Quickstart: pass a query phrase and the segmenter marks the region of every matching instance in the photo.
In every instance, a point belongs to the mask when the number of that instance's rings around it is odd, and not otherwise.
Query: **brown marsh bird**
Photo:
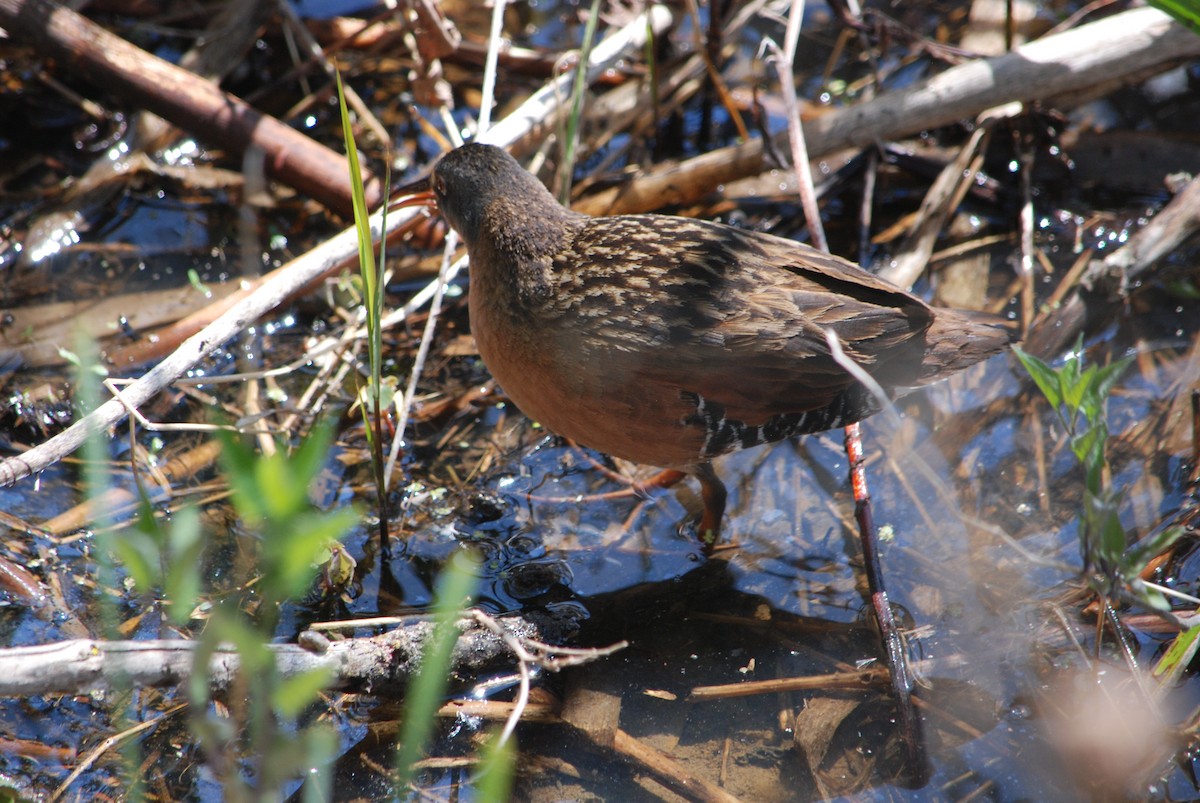
[[[850,424],[878,410],[878,401],[833,358],[824,331],[833,331],[846,354],[888,391],[932,383],[1003,350],[1012,340],[1011,324],[996,316],[934,307],[850,263],[794,241],[711,222],[656,214],[595,218],[569,211],[502,148],[470,143],[445,155],[433,169],[429,191],[410,202],[433,202],[465,242],[471,263],[470,320],[482,359],[498,383],[524,414],[556,433],[610,455],[697,476],[706,502],[698,533],[711,546],[723,514],[726,491],[710,465],[714,458],[732,451]]]

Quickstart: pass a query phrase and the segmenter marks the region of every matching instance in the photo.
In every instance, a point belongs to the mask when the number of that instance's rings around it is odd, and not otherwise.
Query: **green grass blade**
[[[588,64],[595,37],[599,16],[600,0],[593,0],[590,8],[588,20],[586,25],[578,64],[576,69],[572,93],[572,107],[566,122],[563,163],[560,168],[560,184],[559,199],[564,205],[568,205],[573,176],[580,119],[586,94]]]
[[[1150,5],[1168,14],[1187,27],[1195,33],[1200,34],[1200,3],[1195,0],[1148,0]]]
[[[398,790],[403,794],[415,773],[414,765],[420,758],[433,731],[437,710],[443,700],[448,683],[452,653],[458,637],[456,623],[477,583],[477,564],[469,552],[459,552],[452,557],[439,577],[434,612],[435,627],[422,656],[420,671],[407,690],[397,766],[399,771]]]
[[[516,755],[512,740],[501,740],[501,729],[497,730],[490,734],[483,748],[478,772],[475,778],[475,793],[480,803],[504,803],[510,799],[511,788]]]

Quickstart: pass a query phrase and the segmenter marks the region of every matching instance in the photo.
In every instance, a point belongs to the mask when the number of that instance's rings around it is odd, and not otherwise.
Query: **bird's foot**
[[[726,505],[727,495],[726,488],[713,469],[711,463],[703,463],[694,472],[701,485],[701,493],[704,509],[696,528],[696,533],[706,555],[710,555],[716,547],[720,533],[720,528]]]

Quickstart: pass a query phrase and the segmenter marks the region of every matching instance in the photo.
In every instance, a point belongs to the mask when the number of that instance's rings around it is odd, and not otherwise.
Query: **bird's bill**
[[[429,187],[430,181],[427,177],[398,188],[387,210],[392,211],[399,209],[420,206],[436,211],[437,207],[436,196]]]

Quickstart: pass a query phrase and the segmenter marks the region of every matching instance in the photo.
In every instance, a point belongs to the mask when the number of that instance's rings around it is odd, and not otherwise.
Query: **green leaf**
[[[222,467],[227,475],[237,512],[246,524],[253,526],[261,522],[266,516],[259,490],[256,465],[258,461],[252,449],[246,445],[240,435],[224,430],[219,430],[217,435],[222,445],[220,460]]]
[[[1200,288],[1195,281],[1189,277],[1179,277],[1181,278],[1165,281],[1166,290],[1172,295],[1188,300],[1200,300]]]
[[[1200,647],[1200,625],[1196,625],[1181,633],[1177,634],[1171,645],[1154,668],[1152,674],[1160,679],[1160,685],[1166,688],[1172,687],[1192,661]]]
[[[272,706],[278,715],[290,719],[296,717],[320,697],[321,692],[328,686],[333,676],[332,671],[327,667],[320,667],[281,680],[272,690]]]
[[[307,499],[307,489],[312,482],[322,471],[328,458],[334,430],[331,422],[325,421],[313,427],[302,443],[293,452],[290,458],[293,481],[303,486]]]
[[[202,533],[198,508],[191,506],[185,506],[176,511],[166,529],[165,538],[168,557],[173,561],[182,559],[187,555],[194,554],[196,547],[203,547]]]
[[[204,545],[201,536],[199,511],[194,507],[184,507],[175,514],[168,532],[168,556],[166,576],[163,583],[163,589],[168,601],[168,618],[176,624],[181,626],[188,621],[200,598],[201,592],[201,561]]]
[[[358,512],[353,508],[343,508],[324,514],[312,513],[295,519],[289,532],[272,534],[264,542],[264,569],[269,575],[265,580],[268,592],[275,600],[279,601],[300,595],[308,589],[331,542],[337,542],[358,520]]]
[[[76,368],[82,367],[82,361],[76,353],[61,346],[57,346],[57,350],[58,356],[65,362]]]
[[[1073,345],[1070,352],[1065,356],[1063,365],[1061,369],[1067,379],[1074,384],[1080,377],[1081,366],[1083,362],[1084,352],[1084,342],[1082,334],[1080,334]]]
[[[1062,382],[1063,392],[1063,403],[1071,413],[1073,417],[1082,407],[1082,403],[1088,392],[1091,377],[1096,371],[1095,366],[1089,366],[1086,370],[1079,374],[1069,377],[1064,377]],[[1089,412],[1084,409],[1085,415]]]
[[[172,564],[168,571],[168,575],[164,584],[164,591],[167,598],[167,614],[170,621],[179,626],[185,625],[190,619],[201,597],[201,576],[199,572],[202,549],[196,547],[194,555],[184,555],[179,563]]]
[[[363,279],[364,304],[367,311],[366,316],[371,366],[370,376],[377,377],[381,375],[381,350],[379,346],[381,334],[378,330],[382,307],[382,288],[374,257],[369,210],[367,204],[359,158],[339,70],[336,77],[341,123],[352,188],[352,200],[360,265],[360,273]]]
[[[1153,610],[1165,613],[1171,610],[1170,602],[1158,589],[1151,587],[1136,577],[1129,585],[1129,592],[1141,604]]]
[[[1156,557],[1164,552],[1187,532],[1183,527],[1177,526],[1163,528],[1158,532],[1144,538],[1127,551],[1127,560],[1132,569],[1131,574],[1140,574],[1147,564]]]
[[[1118,360],[1098,371],[1094,380],[1094,393],[1102,403],[1106,401],[1112,390],[1133,360],[1132,355]]]
[[[1025,352],[1021,348],[1014,346],[1013,351],[1051,406],[1057,408],[1062,404],[1063,396],[1059,374],[1045,362],[1039,358]]]
[[[240,671],[247,676],[260,679],[264,676],[275,673],[275,655],[267,646],[261,633],[249,623],[235,615],[230,615],[232,609],[227,607],[214,612],[205,631],[205,636],[214,636],[217,646],[228,643],[237,651],[241,665]]]
[[[111,539],[110,548],[114,556],[125,569],[140,594],[150,593],[159,586],[162,581],[160,567],[161,555],[158,542],[136,530],[130,530],[121,537]]]
[[[187,272],[187,278],[192,287],[207,298],[211,298],[212,294],[211,290],[203,283],[198,272],[195,268],[189,268]]]
[[[1084,497],[1084,520],[1086,524],[1087,537],[1094,554],[1105,564],[1112,566],[1122,565],[1127,543],[1127,536],[1118,516],[1116,499],[1097,495],[1085,490]]]
[[[260,457],[255,464],[254,481],[254,490],[267,521],[284,522],[306,509],[308,503],[306,486],[297,485],[289,458],[280,452],[274,455]]]
[[[322,580],[326,591],[337,591],[349,588],[354,578],[357,566],[357,562],[339,541],[330,545],[328,556],[324,561],[322,567]]]
[[[107,538],[106,543],[110,551],[122,565],[140,593],[149,593],[161,586],[163,579],[162,567],[166,558],[163,551],[165,535],[148,498],[142,493],[139,503],[139,512],[134,527],[119,536]]]
[[[1099,485],[1093,485],[1093,480],[1097,483],[1101,482],[1102,472],[1105,465],[1104,451],[1108,437],[1107,427],[1100,425],[1094,425],[1085,430],[1082,434],[1070,439],[1070,445],[1073,453],[1088,473],[1088,484],[1093,493],[1100,493]]]

